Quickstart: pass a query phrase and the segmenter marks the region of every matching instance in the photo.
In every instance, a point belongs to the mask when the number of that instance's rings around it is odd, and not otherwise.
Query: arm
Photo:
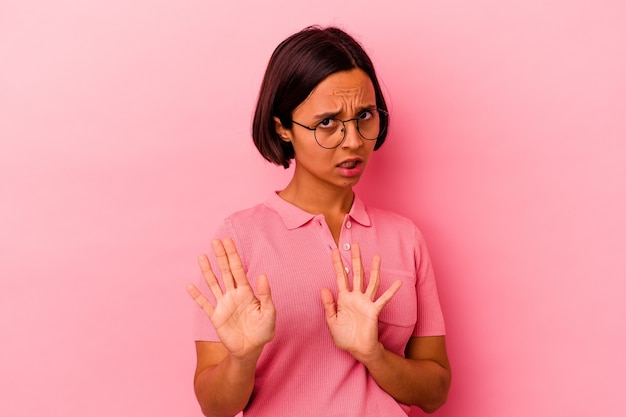
[[[218,342],[196,341],[197,363],[194,379],[194,390],[199,404],[204,415],[208,417],[231,417],[242,411],[249,401],[253,389],[256,364],[256,360],[253,356],[248,360],[242,360],[232,356],[222,344]]]
[[[219,284],[205,255],[199,256],[199,264],[209,288],[215,298],[215,306],[192,284],[187,287],[189,294],[206,313],[216,330],[220,342],[196,342],[197,356],[197,365],[194,380],[194,388],[199,403],[204,414],[210,417],[232,417],[245,407],[250,398],[254,384],[256,364],[266,343],[273,339],[275,326],[275,309],[266,275],[260,275],[257,280],[258,299],[255,295],[246,276],[241,260],[231,238],[223,241],[215,240],[212,244],[223,280],[224,290]]]
[[[363,288],[364,284],[363,269],[358,244],[353,244],[351,253],[354,279],[351,291],[338,250],[333,252],[333,264],[337,278],[338,296],[336,304],[332,294],[328,289],[322,289],[321,296],[325,311],[327,323],[337,347],[347,351],[357,360],[363,363],[379,386],[401,403],[418,406],[427,412],[433,412],[445,402],[450,383],[450,370],[443,337],[433,337],[411,338],[407,346],[403,357],[385,349],[378,339],[378,316],[384,307],[401,287],[401,281],[395,281],[378,299],[374,299],[380,285],[380,257],[375,256],[372,261],[371,273],[367,288]]]
[[[370,357],[362,358],[362,362],[366,367],[378,385],[382,388],[399,402],[406,404],[419,406],[425,412],[433,412],[445,403],[452,378],[443,335],[433,337],[413,337],[408,342],[404,357],[398,355],[385,349],[381,344]]]

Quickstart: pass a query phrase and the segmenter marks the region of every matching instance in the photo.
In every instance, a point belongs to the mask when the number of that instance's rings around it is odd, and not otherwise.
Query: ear
[[[291,142],[291,131],[283,126],[279,118],[275,116],[273,117],[275,124],[275,128],[276,132],[283,141],[287,142]]]

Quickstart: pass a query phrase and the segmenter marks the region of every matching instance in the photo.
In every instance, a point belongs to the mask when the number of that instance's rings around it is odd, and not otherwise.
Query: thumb
[[[326,319],[329,320],[334,317],[335,317],[337,312],[335,303],[334,298],[331,292],[328,288],[323,288],[320,292],[320,294],[325,313]]]
[[[273,302],[271,296],[271,292],[267,276],[263,274],[258,276],[256,284],[259,301],[262,307],[273,306]]]

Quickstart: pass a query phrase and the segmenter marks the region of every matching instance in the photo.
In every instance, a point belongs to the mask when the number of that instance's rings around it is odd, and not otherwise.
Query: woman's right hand
[[[213,324],[221,342],[233,357],[240,359],[258,359],[264,345],[273,339],[275,330],[275,319],[276,315],[267,276],[261,274],[257,279],[257,287],[258,299],[250,285],[234,243],[229,237],[221,241],[216,239],[212,243],[212,248],[216,256],[224,286],[224,290],[219,284],[206,255],[200,255],[198,261],[204,277],[216,301],[214,306],[193,284],[189,284],[187,288],[189,294],[205,312]]]

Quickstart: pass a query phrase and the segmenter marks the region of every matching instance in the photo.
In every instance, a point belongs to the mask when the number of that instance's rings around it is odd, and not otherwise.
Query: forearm
[[[441,364],[429,359],[411,359],[400,356],[386,349],[381,343],[376,355],[362,361],[377,384],[397,401],[404,404],[417,406],[426,412],[433,412],[445,403],[450,385],[450,373],[449,366]]]
[[[204,415],[208,417],[233,417],[247,405],[251,396],[254,384],[256,364],[258,358],[243,360],[237,359],[228,354],[218,365],[207,368],[198,373],[194,381],[195,394]]]

